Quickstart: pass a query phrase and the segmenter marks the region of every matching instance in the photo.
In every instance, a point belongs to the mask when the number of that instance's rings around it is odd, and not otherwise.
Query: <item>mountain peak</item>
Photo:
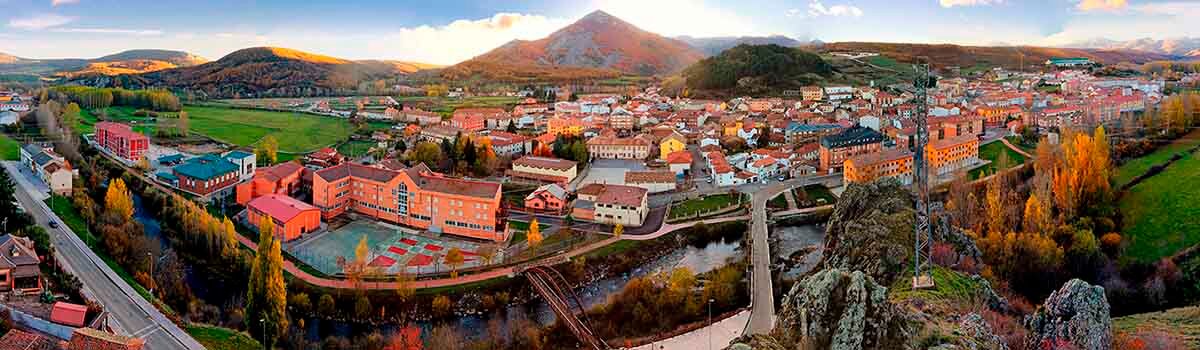
[[[615,20],[619,20],[618,18],[602,10],[595,10],[582,18],[581,21],[598,21]]]
[[[221,58],[220,61],[233,62],[269,61],[288,60],[295,60],[314,63],[327,64],[342,64],[350,62],[343,59],[286,48],[276,47],[267,47],[254,47],[237,50]]]

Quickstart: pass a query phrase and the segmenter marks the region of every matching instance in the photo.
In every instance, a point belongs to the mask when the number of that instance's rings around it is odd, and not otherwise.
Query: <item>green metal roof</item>
[[[210,154],[189,159],[182,164],[174,168],[174,172],[179,175],[201,180],[208,180],[223,175],[237,171],[239,167],[226,159]]]
[[[225,158],[238,159],[240,159],[252,156],[253,154],[244,151],[238,150],[233,150],[235,151],[228,152],[225,156]]]

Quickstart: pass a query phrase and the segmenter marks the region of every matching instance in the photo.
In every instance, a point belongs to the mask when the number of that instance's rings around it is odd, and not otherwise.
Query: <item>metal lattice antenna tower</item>
[[[915,205],[914,252],[913,256],[914,272],[912,283],[914,289],[933,287],[930,259],[932,251],[933,233],[931,223],[932,213],[929,192],[929,185],[928,162],[925,150],[930,138],[927,124],[928,110],[928,101],[927,90],[931,84],[930,68],[926,59],[922,58],[913,66],[916,73],[914,84],[916,92],[916,112],[914,116],[916,127],[913,154],[914,159],[913,168],[913,190],[915,197]]]

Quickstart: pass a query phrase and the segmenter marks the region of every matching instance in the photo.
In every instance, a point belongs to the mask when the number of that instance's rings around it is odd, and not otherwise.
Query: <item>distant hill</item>
[[[783,90],[796,89],[806,85],[811,85],[832,76],[836,73],[832,66],[816,54],[805,50],[772,44],[764,45],[752,45],[742,44],[726,50],[715,56],[703,59],[682,71],[682,77],[687,88],[694,91],[714,91],[731,92],[737,94],[776,94]]]
[[[362,81],[390,78],[412,72],[413,67],[421,67],[427,65],[387,61],[375,61],[357,62],[323,55],[276,47],[255,47],[235,51],[216,61],[188,67],[183,67],[138,74],[123,74],[115,76],[90,76],[72,81],[83,85],[135,88],[158,87],[190,91],[214,97],[235,97],[314,96],[350,93]]]
[[[773,44],[786,47],[797,47],[806,43],[781,35],[775,35],[771,36],[759,37],[752,36],[730,37],[716,37],[700,38],[688,36],[680,36],[675,38],[701,51],[707,56],[712,56],[728,49],[742,44],[759,45]]]
[[[496,80],[515,79],[536,79],[610,77],[619,73],[648,76],[673,73],[704,57],[703,53],[682,42],[642,30],[602,11],[596,11],[542,39],[531,41],[515,40],[474,58],[444,69],[442,75],[446,79],[460,79],[474,77]]]
[[[1120,50],[1134,50],[1168,55],[1181,56],[1191,59],[1200,59],[1200,38],[1150,39],[1152,38],[1146,38],[1124,41],[1118,41],[1100,38],[1075,43],[1067,45],[1064,47],[1095,49]]]
[[[180,51],[141,49],[127,51],[92,59],[39,59],[23,58],[0,53],[0,73],[17,74],[28,74],[49,76],[53,75],[74,76],[92,74],[110,74],[139,73],[172,68],[190,66],[207,62],[204,58]]]
[[[1039,66],[1052,57],[1084,57],[1103,64],[1114,64],[1122,62],[1141,63],[1160,60],[1170,60],[1178,57],[1175,56],[1149,52],[1126,50],[1083,49],[1036,47],[1027,46],[1009,47],[996,47],[964,46],[943,44],[873,43],[859,42],[826,43],[818,48],[821,52],[855,51],[874,52],[884,55],[901,62],[912,63],[919,57],[928,57],[934,68],[944,68],[954,66],[965,68],[981,64],[1016,69],[1023,64],[1025,68]]]

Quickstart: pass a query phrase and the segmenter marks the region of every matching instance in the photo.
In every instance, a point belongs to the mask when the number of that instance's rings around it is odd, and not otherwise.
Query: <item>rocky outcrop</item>
[[[979,294],[983,299],[991,310],[999,312],[1007,313],[1012,311],[1011,305],[1006,298],[999,295],[991,286],[990,281],[977,274],[971,276],[971,280],[979,286]]]
[[[794,285],[784,298],[776,325],[777,332],[784,339],[797,339],[821,349],[903,349],[910,334],[900,313],[887,299],[887,288],[879,285],[868,275],[860,271],[849,272],[841,269],[826,269],[809,276]]]
[[[829,219],[825,239],[824,257],[821,266],[849,271],[862,271],[882,285],[890,285],[908,266],[913,247],[913,232],[914,222],[913,199],[908,188],[893,180],[883,180],[865,184],[851,184],[842,195]]]
[[[958,324],[959,330],[963,336],[960,340],[964,348],[974,350],[1009,350],[1002,339],[993,332],[991,326],[986,322],[982,316],[977,313],[971,313],[962,317]]]
[[[1042,306],[1025,318],[1025,326],[1031,330],[1026,343],[1032,348],[1053,348],[1069,343],[1083,350],[1091,350],[1110,349],[1113,338],[1109,306],[1103,287],[1091,285],[1079,279],[1072,279],[1050,295]]]

